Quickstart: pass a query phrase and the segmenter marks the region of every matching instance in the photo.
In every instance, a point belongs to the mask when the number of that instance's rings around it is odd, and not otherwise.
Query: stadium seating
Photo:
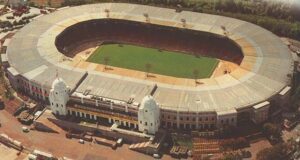
[[[67,55],[72,57],[80,47],[85,43],[106,42],[121,43],[134,44],[147,47],[160,49],[164,50],[179,51],[197,56],[203,56],[212,57],[240,64],[243,58],[243,54],[239,47],[228,39],[208,33],[184,29],[180,29],[150,24],[146,24],[123,20],[107,20],[103,19],[101,20],[93,20],[82,22],[67,28],[56,38],[56,45],[59,51]]]

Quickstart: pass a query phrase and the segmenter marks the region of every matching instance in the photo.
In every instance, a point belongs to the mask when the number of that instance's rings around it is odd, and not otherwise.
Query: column
[[[81,97],[81,102],[83,105],[84,102],[83,97]]]
[[[110,105],[110,109],[113,110],[113,103],[111,101]]]
[[[176,117],[177,117],[176,121],[177,125],[177,129],[181,128],[180,127],[179,122],[180,121],[179,116],[179,112],[177,110],[177,114]]]
[[[30,81],[28,81],[30,93],[32,96],[32,86]]]

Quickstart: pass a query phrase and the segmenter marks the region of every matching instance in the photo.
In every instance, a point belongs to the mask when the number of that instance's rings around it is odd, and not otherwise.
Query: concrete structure
[[[142,101],[138,111],[139,131],[151,134],[155,134],[158,130],[160,125],[160,110],[158,105],[155,101],[152,96],[148,95],[149,96],[144,97]]]
[[[67,103],[69,99],[69,91],[70,91],[66,84],[63,80],[62,78],[56,77],[58,78],[54,80],[52,85],[52,89],[50,91],[49,99],[52,112],[55,114],[63,116],[66,116],[67,114]]]
[[[96,121],[112,123],[117,121],[123,126],[138,128],[138,112],[144,97],[151,94],[159,105],[161,118],[160,123],[162,127],[192,130],[197,129],[214,129],[227,121],[233,125],[238,125],[240,121],[249,121],[254,120],[258,122],[262,121],[266,118],[256,118],[254,106],[262,102],[269,101],[271,106],[289,98],[279,94],[285,87],[289,86],[294,63],[288,47],[274,34],[260,27],[250,23],[232,18],[185,11],[178,13],[171,9],[132,4],[116,3],[101,3],[67,8],[35,19],[23,28],[13,37],[7,49],[7,56],[10,67],[8,71],[10,80],[18,91],[23,92],[40,101],[48,102],[49,93],[55,77],[53,73],[57,72],[70,88],[70,99],[67,105],[67,114]],[[176,28],[180,28],[181,19],[186,19],[186,29],[204,32],[209,32],[224,37],[224,32],[220,26],[224,26],[228,32],[226,36],[241,48],[244,57],[238,68],[227,74],[217,77],[199,80],[204,84],[193,87],[180,86],[162,83],[155,83],[149,80],[136,79],[132,77],[121,76],[68,65],[72,62],[72,58],[68,58],[57,50],[55,43],[56,37],[68,27],[84,21],[95,19],[107,19],[105,9],[109,9],[109,19],[121,19],[138,22],[145,23],[144,13],[148,13],[152,24]],[[64,99],[57,104],[66,104]],[[62,115],[66,113],[61,110]],[[89,68],[93,67],[92,63]]]
[[[217,126],[220,127],[224,125],[236,126],[237,122],[237,111],[235,110],[230,110],[232,111],[221,112],[217,112]]]
[[[270,102],[267,101],[260,103],[252,107],[254,108],[253,112],[252,121],[257,124],[259,124],[266,121],[268,118],[269,112]]]
[[[23,6],[27,4],[27,0],[5,0],[8,1],[8,5],[13,8]]]
[[[9,67],[8,58],[7,60],[7,55],[5,54],[1,54],[2,67],[5,69],[8,67]]]

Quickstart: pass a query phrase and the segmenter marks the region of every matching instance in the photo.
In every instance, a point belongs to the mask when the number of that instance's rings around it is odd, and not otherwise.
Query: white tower
[[[67,109],[66,105],[69,99],[69,89],[65,82],[64,83],[63,79],[57,77],[54,81],[53,80],[51,91],[50,89],[49,99],[52,112],[53,113],[57,115],[63,115],[63,116],[67,115]]]
[[[155,101],[152,96],[148,95],[149,96],[144,97],[139,108],[138,115],[138,119],[139,123],[138,128],[139,126],[139,131],[148,133],[149,134],[154,134],[158,131],[160,124],[160,109],[158,105]]]

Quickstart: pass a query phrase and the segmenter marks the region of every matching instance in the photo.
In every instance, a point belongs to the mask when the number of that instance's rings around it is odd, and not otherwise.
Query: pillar
[[[81,97],[81,102],[83,105],[84,102],[83,97]]]
[[[177,115],[176,116],[177,120],[176,118],[177,129],[181,128],[180,127],[179,122],[180,121],[179,118],[179,112],[177,110]]]
[[[111,101],[110,105],[110,109],[113,110],[113,103]]]

